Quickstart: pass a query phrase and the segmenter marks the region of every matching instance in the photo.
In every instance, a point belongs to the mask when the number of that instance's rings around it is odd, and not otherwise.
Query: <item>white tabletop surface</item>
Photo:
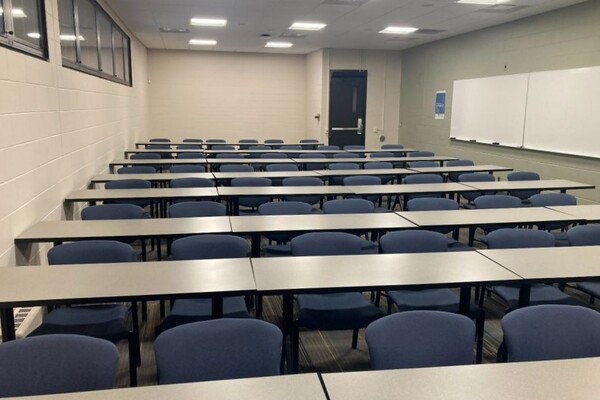
[[[504,191],[507,190],[532,190],[537,189],[542,190],[575,189],[579,189],[594,188],[594,185],[566,180],[555,179],[557,180],[543,180],[521,181],[505,181],[483,182],[464,182],[464,184],[473,188],[480,190]]]
[[[590,221],[600,221],[600,203],[595,205],[586,205],[564,206],[558,206],[546,207],[554,210],[581,218]]]
[[[139,179],[151,181],[169,181],[173,179],[186,178],[195,178],[214,179],[213,173],[151,173],[149,174],[104,174],[96,176],[90,181],[93,183],[99,183],[113,181],[132,179]]]
[[[147,189],[90,189],[75,191],[66,197],[64,201],[94,201],[113,200],[136,199],[162,199],[177,198],[214,197],[218,196],[217,188],[149,188]]]
[[[423,173],[440,173],[463,172],[476,172],[499,171],[512,171],[512,168],[494,165],[475,165],[473,166],[455,166],[433,167],[429,167],[411,168],[411,170],[416,171]]]

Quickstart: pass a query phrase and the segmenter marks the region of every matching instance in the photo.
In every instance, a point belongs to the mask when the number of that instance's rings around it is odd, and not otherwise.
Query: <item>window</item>
[[[63,66],[72,68],[120,83],[131,84],[130,67],[130,45],[129,38],[94,0],[58,0],[61,48],[62,52]]]
[[[44,0],[0,0],[0,43],[7,46],[45,58],[47,57]]]

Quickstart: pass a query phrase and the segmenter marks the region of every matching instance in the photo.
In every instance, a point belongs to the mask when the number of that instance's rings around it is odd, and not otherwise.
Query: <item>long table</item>
[[[135,147],[137,148],[149,145],[167,145],[171,146],[186,145],[199,145],[205,148],[210,148],[211,146],[218,145],[246,146],[264,145],[275,146],[279,147],[286,145],[297,145],[314,148],[324,143],[316,142],[303,143],[297,142],[290,142],[270,144],[261,142],[257,143],[242,143],[235,141],[227,141],[222,143],[218,142],[185,142],[181,141],[161,142],[140,141],[135,143]]]
[[[579,218],[583,218],[589,222],[600,222],[600,205],[577,205],[573,206],[555,206],[547,207],[553,210],[574,216]]]
[[[168,167],[172,165],[201,165],[203,166],[207,164],[206,158],[202,157],[203,158],[181,159],[121,159],[115,160],[109,163],[109,169],[111,173],[115,173],[118,166],[151,166]]]
[[[552,180],[543,180],[521,181],[505,181],[483,182],[464,182],[465,185],[469,186],[478,191],[482,191],[499,192],[521,190],[560,190],[561,192],[565,192],[570,189],[595,189],[594,185],[567,180],[557,179]]]

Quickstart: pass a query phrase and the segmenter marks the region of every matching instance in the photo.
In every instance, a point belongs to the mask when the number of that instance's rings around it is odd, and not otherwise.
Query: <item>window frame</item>
[[[3,18],[4,32],[0,32],[0,46],[27,54],[48,61],[48,45],[45,0],[38,0],[38,23],[40,38],[40,47],[36,47],[17,37],[14,33],[14,22],[12,16],[12,0],[2,0],[2,6],[3,12],[0,18]]]
[[[67,68],[72,69],[104,79],[128,86],[133,86],[133,82],[131,70],[131,41],[129,37],[106,11],[98,4],[96,0],[72,0],[74,20],[76,62],[74,62],[61,56],[62,60],[62,66]],[[96,33],[96,38],[97,44],[96,49],[98,56],[98,70],[83,64],[81,60],[81,52],[79,14],[79,5],[80,1],[88,1],[95,9]],[[102,45],[100,29],[100,13],[109,21],[111,29],[110,33],[112,54],[113,74],[109,74],[102,71],[103,60],[101,55],[102,51]],[[114,40],[113,29],[117,29],[127,43],[127,52],[122,45],[123,59],[128,58],[129,62],[129,80],[120,78],[116,75],[115,44]]]

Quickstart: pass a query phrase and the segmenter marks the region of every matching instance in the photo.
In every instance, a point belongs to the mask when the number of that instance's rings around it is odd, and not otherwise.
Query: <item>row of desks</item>
[[[329,155],[336,154],[347,154],[354,153],[359,154],[382,153],[404,154],[418,151],[419,150],[406,148],[402,149],[394,149],[388,150],[382,149],[332,150],[304,149],[298,150],[273,148],[264,150],[256,149],[244,149],[240,150],[236,149],[224,150],[194,149],[140,149],[124,150],[125,159],[134,154],[152,153],[159,154],[173,154],[175,155],[183,153],[198,153],[205,154],[210,157],[219,154],[245,154],[249,155],[256,154],[294,154],[307,154],[316,153]]]
[[[315,148],[320,145],[324,144],[320,142],[306,142],[308,143],[295,142],[273,143],[274,144],[266,143],[241,143],[238,141],[214,142],[187,142],[179,141],[161,142],[142,141],[134,143],[136,148],[143,147],[150,145],[167,145],[173,147],[184,145],[196,145],[201,146],[207,148],[217,145],[245,146],[266,145],[276,147],[289,145],[296,146],[298,145],[313,148]]]
[[[490,400],[522,399],[537,400],[571,399],[575,400],[594,399],[600,390],[597,376],[600,369],[600,357],[578,359],[445,367],[318,374],[314,373],[245,379],[228,380],[120,389],[101,391],[22,398],[44,400],[139,400],[160,399],[181,400],[201,399],[224,400],[240,399],[253,400],[360,400],[376,398],[383,400],[395,400],[400,397],[415,400],[476,400],[484,398]]]

